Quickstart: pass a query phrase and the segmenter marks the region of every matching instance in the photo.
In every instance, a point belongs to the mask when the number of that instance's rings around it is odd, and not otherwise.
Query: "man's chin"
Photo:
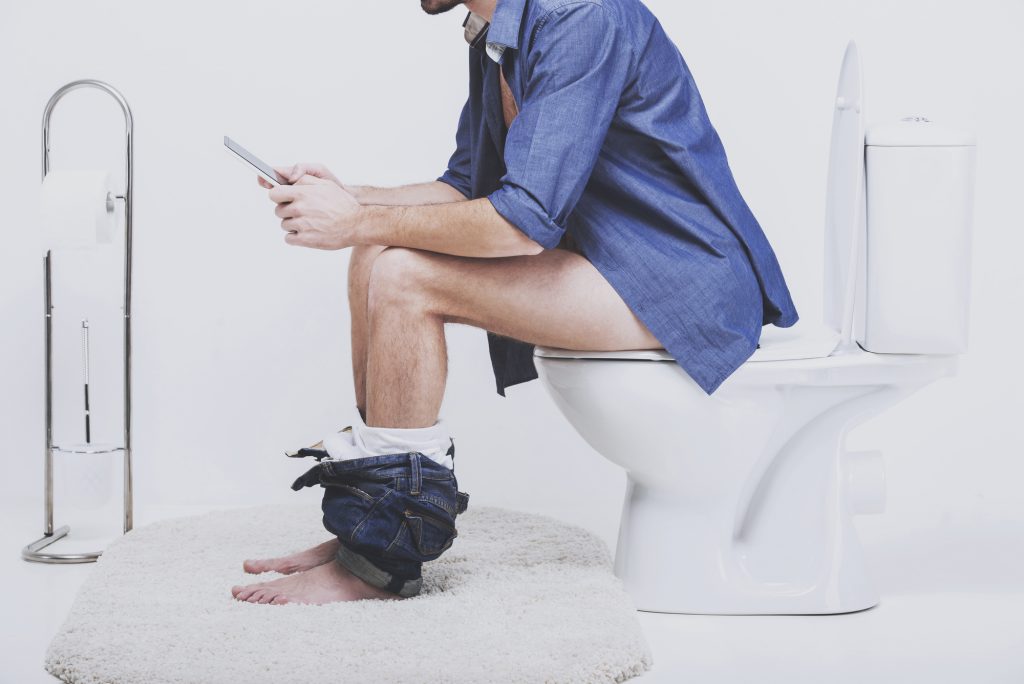
[[[465,0],[420,0],[421,8],[428,14],[434,15],[443,13],[463,4]]]

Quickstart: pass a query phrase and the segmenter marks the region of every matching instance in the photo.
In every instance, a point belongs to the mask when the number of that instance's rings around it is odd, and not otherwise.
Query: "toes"
[[[273,559],[247,560],[243,562],[243,568],[246,573],[253,574],[260,574],[268,572],[277,572],[283,574],[291,574],[301,569],[299,561],[273,558]]]
[[[239,600],[249,601],[252,595],[263,588],[264,585],[258,584],[249,585],[243,586],[240,591],[236,596]]]
[[[288,598],[281,594],[279,590],[274,587],[260,583],[249,585],[232,587],[232,593],[236,599],[250,603],[283,605],[291,602]]]
[[[245,560],[243,563],[243,568],[246,573],[255,574],[259,574],[265,571],[262,562],[257,560]]]
[[[261,587],[261,584],[251,584],[247,585],[236,585],[232,587],[231,592],[234,597],[240,600],[246,600],[256,589]]]

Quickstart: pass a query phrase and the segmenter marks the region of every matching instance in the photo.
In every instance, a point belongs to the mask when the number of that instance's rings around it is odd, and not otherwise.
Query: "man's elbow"
[[[494,224],[503,234],[502,244],[504,253],[500,256],[526,256],[539,254],[544,251],[545,247],[530,237],[527,231],[521,228],[496,210],[488,198],[488,207],[491,220],[496,222]]]
[[[522,255],[527,256],[536,255],[546,250],[544,247],[535,241],[529,238],[524,236],[524,239],[522,247],[523,250]]]
[[[536,255],[546,250],[543,246],[528,238],[517,240],[514,244],[494,245],[487,256],[494,258],[525,256]]]
[[[545,250],[545,247],[534,240],[525,232],[517,226],[500,215],[496,213],[494,214],[499,217],[499,224],[504,230],[506,237],[503,256],[522,256],[535,255]]]

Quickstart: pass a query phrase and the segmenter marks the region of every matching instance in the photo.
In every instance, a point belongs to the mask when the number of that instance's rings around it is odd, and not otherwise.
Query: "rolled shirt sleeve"
[[[588,183],[633,64],[633,52],[606,7],[590,2],[573,2],[554,9],[541,21],[523,68],[526,86],[518,114],[508,131],[504,150],[506,170],[501,186],[488,196],[496,211],[544,248],[555,248],[564,233],[567,220]]]
[[[472,197],[471,170],[471,142],[470,123],[471,117],[470,102],[468,99],[461,112],[456,137],[456,149],[449,159],[447,170],[436,180],[449,184],[467,198]]]

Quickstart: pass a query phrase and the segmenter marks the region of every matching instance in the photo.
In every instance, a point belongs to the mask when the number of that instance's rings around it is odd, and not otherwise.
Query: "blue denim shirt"
[[[555,247],[566,232],[682,368],[709,394],[753,354],[765,324],[789,327],[799,319],[774,252],[735,183],[722,142],[710,122],[693,77],[681,55],[650,11],[638,0],[498,0],[486,41],[506,47],[498,64],[482,50],[469,48],[469,97],[460,115],[455,151],[441,180],[471,199],[488,197],[497,212],[546,249]],[[499,395],[509,386],[537,378],[532,345],[488,332],[488,342]],[[520,111],[506,132],[502,113],[498,69],[502,69]]]

